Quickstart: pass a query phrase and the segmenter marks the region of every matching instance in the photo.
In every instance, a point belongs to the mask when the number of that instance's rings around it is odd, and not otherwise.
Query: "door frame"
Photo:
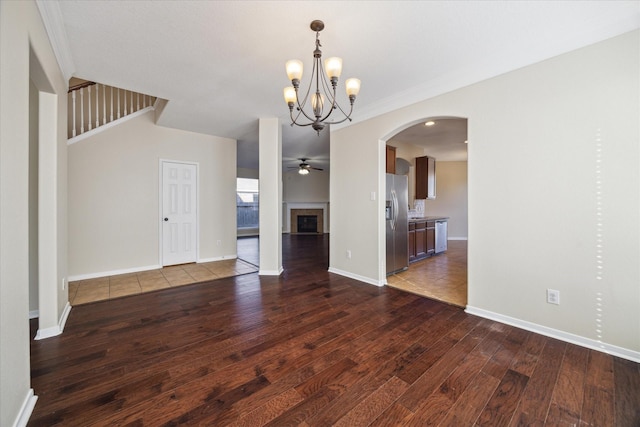
[[[199,232],[200,228],[199,224],[200,222],[200,196],[199,198],[200,184],[199,163],[197,162],[159,158],[158,167],[159,184],[158,209],[158,234],[159,238],[158,243],[158,264],[162,268],[164,267],[163,260],[163,245],[164,241],[163,230],[163,199],[164,195],[163,178],[163,163],[171,163],[189,165],[195,166],[196,172],[196,220],[195,224],[196,230],[196,251],[195,262],[198,263],[200,258],[199,253],[200,244],[199,243],[200,236]]]

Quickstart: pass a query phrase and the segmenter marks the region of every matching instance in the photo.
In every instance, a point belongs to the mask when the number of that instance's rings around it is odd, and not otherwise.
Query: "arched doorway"
[[[386,140],[386,144],[395,148],[397,168],[396,174],[408,174],[409,259],[408,269],[388,275],[387,285],[463,307],[467,304],[467,197],[467,119],[462,117],[432,116],[407,124]],[[435,167],[434,193],[425,198],[420,189],[423,178],[416,164],[423,161],[427,156]],[[437,253],[429,248],[429,240],[435,237],[435,228],[439,220],[446,220],[447,226],[446,250]]]

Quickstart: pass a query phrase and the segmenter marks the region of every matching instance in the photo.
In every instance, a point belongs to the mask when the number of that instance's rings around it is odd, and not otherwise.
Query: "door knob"
[[[164,220],[164,221],[168,221],[169,219],[165,217]]]

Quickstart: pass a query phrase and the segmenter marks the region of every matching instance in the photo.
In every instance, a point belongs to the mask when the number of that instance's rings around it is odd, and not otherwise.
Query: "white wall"
[[[431,216],[436,215],[440,215],[449,217],[448,226],[448,235],[449,239],[462,240],[466,240],[468,236],[468,207],[467,162],[461,161],[436,161],[436,199],[429,200],[425,200],[425,215]]]
[[[199,163],[199,260],[221,259],[236,256],[236,144],[234,140],[161,127],[154,124],[152,111],[69,146],[69,272],[72,277],[108,274],[115,271],[156,267],[160,265],[159,252],[159,159]],[[216,245],[217,240],[221,240],[221,246]]]
[[[14,425],[20,417],[28,417],[34,403],[33,392],[30,388],[29,335],[28,313],[29,309],[29,109],[30,78],[39,92],[38,108],[39,126],[39,171],[38,224],[40,328],[58,328],[63,326],[62,315],[68,299],[67,291],[62,289],[62,280],[66,275],[66,136],[66,82],[59,69],[35,4],[31,1],[9,2],[2,1],[0,5],[0,124],[0,350],[0,426]],[[43,251],[48,257],[43,259]]]
[[[237,169],[237,176],[238,178],[242,178],[259,179],[259,171],[258,169],[238,168]]]
[[[433,116],[469,117],[468,167],[469,215],[468,304],[475,312],[521,324],[640,360],[640,241],[639,116],[639,31],[634,32],[478,83],[342,129],[331,131],[332,182],[331,187],[332,238],[330,244],[330,269],[380,284],[384,279],[384,233],[381,201],[369,201],[370,190],[382,191],[384,140],[409,124]],[[544,302],[547,287],[561,292],[560,306]],[[360,157],[359,170],[354,173],[349,158]],[[343,255],[348,248],[354,255],[350,261]],[[361,215],[351,215],[357,208]]]
[[[301,175],[296,170],[283,173],[283,201],[288,202],[329,202],[329,172],[321,171],[312,171],[306,175]]]

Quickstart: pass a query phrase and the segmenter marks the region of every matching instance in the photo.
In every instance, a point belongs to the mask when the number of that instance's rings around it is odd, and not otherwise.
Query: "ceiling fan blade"
[[[322,171],[324,170],[321,168],[311,167],[311,169]]]

